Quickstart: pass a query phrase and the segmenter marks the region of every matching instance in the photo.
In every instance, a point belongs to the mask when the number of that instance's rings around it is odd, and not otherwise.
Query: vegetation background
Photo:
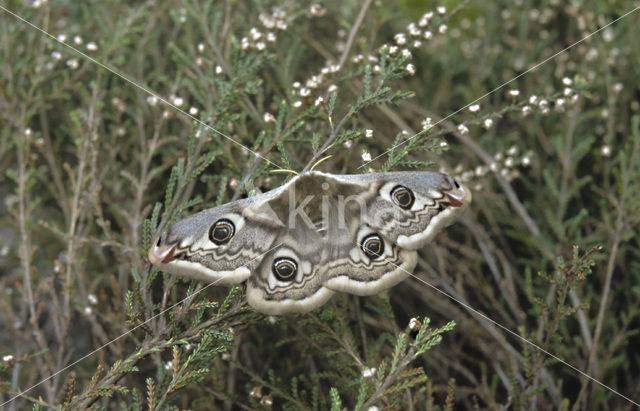
[[[640,400],[640,268],[638,226],[640,219],[640,10],[587,37],[638,6],[637,2],[606,0],[570,1],[551,0],[443,1],[354,1],[311,3],[299,1],[120,1],[0,1],[0,408],[121,409],[510,409],[633,409]],[[145,254],[154,235],[181,216],[251,194],[246,187],[275,188],[290,177],[268,172],[278,167],[300,170],[327,154],[333,155],[318,168],[334,173],[443,168],[473,188],[474,201],[467,215],[421,252],[416,275],[384,295],[364,298],[340,294],[311,314],[276,317],[261,316],[246,305],[243,285],[229,290],[163,274],[150,267]],[[603,387],[561,362],[559,358],[610,387]],[[10,13],[7,9],[56,37],[49,37]],[[550,357],[524,339],[557,356]]]

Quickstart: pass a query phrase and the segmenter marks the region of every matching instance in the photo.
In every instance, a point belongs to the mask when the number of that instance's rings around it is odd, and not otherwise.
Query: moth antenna
[[[310,171],[314,170],[315,167],[324,161],[332,157],[332,155],[329,155],[317,161],[310,169]]]
[[[299,175],[299,173],[293,170],[289,169],[277,169],[275,170],[270,170],[271,173],[290,173],[294,175]]]

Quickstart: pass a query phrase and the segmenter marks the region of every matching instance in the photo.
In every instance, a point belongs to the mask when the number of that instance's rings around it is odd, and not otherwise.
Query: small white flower
[[[363,161],[370,162],[372,158],[370,153],[366,151],[364,151],[361,156]]]
[[[58,51],[54,51],[51,53],[51,57],[56,60],[60,60],[62,58],[62,54]]]
[[[296,89],[300,87],[301,85],[301,83],[297,81],[293,83],[292,86],[292,87]]]
[[[426,130],[430,129],[433,125],[432,119],[429,117],[426,118],[426,119],[421,122],[423,129]]]
[[[350,140],[346,140],[348,141],[345,141],[343,145],[347,148],[351,148],[352,146],[352,141]]]
[[[480,177],[481,176],[485,175],[487,170],[486,169],[485,167],[481,166],[477,166],[474,172],[476,176]]]
[[[74,35],[73,42],[77,45],[81,45],[83,43],[83,39],[78,35],[76,35],[75,37]]]
[[[179,107],[183,105],[184,103],[184,99],[180,97],[176,97],[173,99],[173,103],[174,105]]]
[[[611,149],[609,145],[603,145],[600,150],[603,157],[609,157],[611,154]]]
[[[520,91],[516,89],[513,89],[508,91],[508,95],[511,97],[518,97],[520,93]]]
[[[409,57],[409,59],[412,55],[410,51],[411,50],[405,49],[403,49],[402,52],[402,56],[405,57]]]
[[[423,36],[425,40],[429,40],[433,38],[433,34],[432,32],[427,30],[427,31],[424,32]]]
[[[422,43],[421,41],[417,40],[416,39],[413,43],[413,48],[417,48],[421,47]]]
[[[412,76],[416,73],[416,69],[414,65],[412,64],[407,64],[405,68],[406,72],[410,75]]]
[[[194,116],[198,114],[199,110],[195,107],[194,108],[193,106],[189,108],[189,114]]]
[[[89,294],[87,297],[88,301],[92,304],[97,304],[98,300],[96,296],[93,294]]]
[[[518,154],[518,147],[514,145],[515,146],[511,146],[507,151],[507,155],[512,156],[514,156]]]
[[[8,254],[10,250],[9,246],[7,245],[3,245],[1,249],[0,247],[0,257],[6,257]],[[10,290],[10,288],[7,288],[7,290]]]
[[[507,157],[505,160],[504,165],[507,167],[513,167],[515,161],[513,157]]]
[[[311,92],[310,89],[306,88],[301,88],[300,91],[300,96],[305,97],[309,96]]]
[[[372,407],[371,405],[368,409],[368,411],[379,411],[379,407],[378,407],[374,405]]]
[[[333,93],[337,91],[338,89],[337,85],[333,84],[329,86],[327,90],[329,93]]]
[[[197,45],[197,49],[200,53],[204,52],[205,48],[205,47],[204,43],[200,43]]]
[[[246,50],[251,46],[247,37],[243,37],[241,40],[241,48],[242,50]]]
[[[275,33],[271,32],[268,32],[266,36],[267,42],[272,42],[272,43],[276,41],[276,37]]]
[[[173,366],[173,365],[172,361],[168,361],[165,365],[165,367],[164,365],[165,370],[170,370]]]
[[[298,108],[302,106],[302,101],[298,100],[293,103],[293,107]]]
[[[394,38],[395,42],[400,46],[402,46],[406,44],[406,37],[404,33],[399,33],[394,36]]]
[[[67,39],[67,35],[65,34],[59,34],[57,37],[57,39],[59,42],[64,43]]]
[[[415,330],[420,327],[421,323],[420,322],[417,318],[413,317],[414,318],[411,318],[409,323],[409,327],[411,330]]]
[[[496,172],[498,169],[498,164],[494,162],[493,162],[489,165],[489,169],[494,172]]]
[[[573,89],[569,87],[565,87],[567,88],[564,88],[563,92],[564,96],[569,96],[573,94]]]
[[[373,55],[369,55],[368,57],[368,61],[372,63],[376,63],[378,62],[378,58],[377,57]]]
[[[261,391],[262,387],[260,386],[256,386],[251,390],[249,394],[250,396],[260,398],[262,395]]]
[[[375,373],[376,372],[376,368],[374,367],[366,369],[365,368],[362,372],[362,377],[364,378],[368,378],[372,377]]]
[[[469,107],[469,111],[473,113],[474,113],[478,112],[480,108],[479,104],[474,104],[470,106]]]
[[[270,394],[261,399],[260,404],[264,406],[270,406],[273,404],[273,400]]]
[[[440,15],[444,15],[446,12],[446,7],[444,6],[440,6],[436,8],[436,10]]]
[[[271,113],[267,112],[265,112],[263,116],[263,118],[264,122],[268,123],[275,122],[276,120],[276,119]]]
[[[256,45],[255,44],[257,50],[261,51],[265,49],[266,47],[266,43],[261,41],[259,42],[257,42]]]
[[[528,105],[524,105],[521,110],[523,115],[524,116],[528,116],[531,112],[531,107]]]
[[[310,14],[314,16],[322,16],[326,13],[326,9],[325,9],[319,4],[313,4],[310,8]]]
[[[204,63],[204,59],[202,57],[198,56],[196,59],[196,63],[198,66],[202,66]]]
[[[94,42],[90,42],[86,44],[86,49],[90,51],[94,51],[98,49],[98,45]]]
[[[12,355],[6,355],[2,357],[3,361],[5,362],[9,362],[13,360],[14,358],[14,356]]]
[[[439,33],[444,34],[446,33],[448,29],[447,25],[443,24],[441,24],[438,28]]]
[[[254,27],[250,29],[250,33],[251,37],[254,41],[256,41],[262,38],[262,33]]]
[[[533,105],[537,104],[538,100],[538,97],[535,95],[531,95],[533,96],[530,96],[529,100],[529,104]]]
[[[280,20],[276,22],[276,28],[280,29],[281,30],[285,30],[287,29],[287,25],[286,21]]]
[[[92,308],[88,306],[85,306],[84,309],[84,313],[87,315],[91,315],[92,313]]]
[[[148,96],[146,100],[149,105],[151,106],[155,106],[158,102],[158,98],[155,96]]]
[[[389,55],[395,55],[399,49],[397,46],[390,46],[388,50]]]
[[[464,135],[468,134],[469,130],[464,124],[460,124],[457,128],[459,133],[463,135]]]
[[[565,77],[562,79],[562,83],[566,86],[570,86],[572,85],[572,81],[569,77]]]
[[[607,42],[611,42],[614,38],[614,33],[612,29],[608,27],[604,30],[603,37],[603,39]]]
[[[448,147],[448,145],[447,141],[443,140],[439,143],[439,146],[443,148]]]
[[[371,129],[366,129],[365,132],[365,137],[367,138],[371,138],[373,135],[373,130]]]
[[[324,102],[324,98],[321,96],[319,96],[319,98],[318,96],[314,102],[314,104],[316,107],[320,105]]]
[[[357,64],[363,61],[364,60],[364,56],[362,54],[358,54],[352,58],[353,63]]]
[[[530,157],[526,156],[522,158],[521,163],[525,167],[530,165],[531,164],[531,160]]]
[[[215,73],[218,74],[222,74],[223,72],[223,68],[219,65],[217,65],[215,69]]]

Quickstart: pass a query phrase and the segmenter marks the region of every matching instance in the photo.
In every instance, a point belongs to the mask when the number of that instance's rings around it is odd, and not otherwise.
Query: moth
[[[275,190],[205,210],[177,222],[159,236],[148,252],[150,262],[165,272],[223,285],[231,285],[247,281],[247,299],[249,304],[262,313],[273,315],[309,311],[323,304],[337,291],[360,295],[373,295],[392,287],[409,276],[417,263],[417,251],[431,241],[437,233],[457,219],[471,203],[471,192],[448,175],[432,172],[395,172],[354,175],[337,175],[315,171],[299,174]]]

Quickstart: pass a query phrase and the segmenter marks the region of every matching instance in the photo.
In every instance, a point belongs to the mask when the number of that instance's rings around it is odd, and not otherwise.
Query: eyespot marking
[[[209,239],[217,245],[221,245],[225,244],[232,238],[235,233],[235,227],[233,223],[229,220],[225,219],[220,219],[215,222],[211,227],[209,231]]]
[[[411,209],[415,201],[415,196],[411,190],[403,186],[399,185],[394,187],[391,191],[391,197],[395,203],[397,205],[403,209],[407,210]]]
[[[361,248],[365,255],[371,259],[380,258],[384,252],[384,242],[380,236],[376,233],[372,233],[364,238],[361,243]]]
[[[272,268],[272,272],[277,280],[286,282],[294,280],[297,272],[297,264],[293,259],[285,257],[281,257],[274,260]]]

